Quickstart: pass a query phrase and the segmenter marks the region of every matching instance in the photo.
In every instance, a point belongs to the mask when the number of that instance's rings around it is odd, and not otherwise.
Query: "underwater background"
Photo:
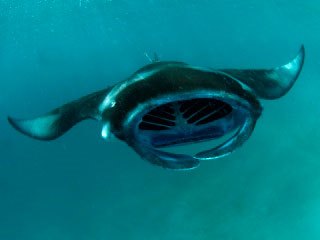
[[[167,239],[171,240],[208,239],[236,240],[249,239],[320,239],[320,107],[319,102],[320,78],[320,2],[313,0],[243,0],[63,0],[0,0],[0,236],[0,240],[60,240]],[[7,114],[20,118],[34,117],[64,103],[122,80],[149,61],[144,54],[157,53],[161,60],[177,60],[200,66],[219,68],[263,68],[281,65],[293,58],[302,44],[306,45],[305,65],[297,82],[286,96],[276,101],[263,101],[264,111],[251,138],[239,149],[227,157],[216,161],[202,162],[198,169],[190,171],[173,171],[154,166],[140,158],[131,148],[118,141],[105,142],[100,136],[101,124],[91,121],[84,121],[58,140],[50,142],[35,141],[16,132],[6,121]]]

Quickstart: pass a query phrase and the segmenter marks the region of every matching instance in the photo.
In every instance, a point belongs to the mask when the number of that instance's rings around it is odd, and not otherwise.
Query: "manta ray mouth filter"
[[[19,120],[9,117],[9,122],[15,129],[28,136],[40,140],[52,140],[58,138],[79,122],[85,119],[94,119],[103,122],[102,137],[107,138],[112,135],[125,142],[131,147],[143,158],[152,163],[165,168],[180,170],[192,169],[198,166],[200,161],[216,159],[228,155],[244,143],[251,135],[262,110],[260,100],[270,100],[280,98],[290,90],[300,74],[304,61],[304,46],[291,61],[281,66],[267,69],[215,69],[199,67],[180,62],[170,62],[160,61],[144,66],[127,79],[110,87],[88,95],[52,110],[45,114],[35,118]],[[164,151],[165,147],[222,139],[226,138],[217,145],[193,155]]]
[[[260,115],[262,110],[260,103],[255,98],[247,99],[242,99],[235,95],[231,94],[223,94],[220,90],[219,92],[202,90],[199,92],[194,92],[185,94],[181,94],[155,99],[140,105],[130,113],[124,124],[125,139],[140,155],[153,163],[167,168],[176,169],[190,169],[198,166],[200,160],[210,160],[219,158],[228,155],[235,149],[240,146],[249,138]],[[192,144],[198,142],[221,138],[229,133],[233,133],[228,139],[216,146],[208,150],[197,153],[193,156],[163,151],[161,148],[171,146],[187,144]]]

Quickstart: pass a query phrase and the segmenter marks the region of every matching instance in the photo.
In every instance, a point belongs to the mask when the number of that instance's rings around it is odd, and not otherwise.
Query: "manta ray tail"
[[[265,99],[274,99],[279,98],[286,94],[290,89],[293,85],[297,79],[301,71],[304,61],[305,53],[304,46],[301,47],[297,55],[290,61],[286,64],[279,67],[263,70],[265,69],[249,70],[239,70],[227,69],[220,71],[222,72],[246,85],[259,97]]]
[[[98,107],[108,91],[108,88],[88,95],[79,99],[66,104],[51,111],[41,116],[31,119],[24,119],[22,120],[9,117],[8,118],[9,123],[17,130],[22,133],[30,137],[41,140],[52,140],[58,138],[80,121],[91,118],[92,119],[99,119],[99,114]]]

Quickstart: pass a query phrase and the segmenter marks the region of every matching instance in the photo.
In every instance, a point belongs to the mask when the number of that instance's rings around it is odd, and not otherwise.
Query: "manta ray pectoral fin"
[[[222,73],[227,75],[232,78],[248,86],[258,97],[266,99],[275,99],[280,97],[286,94],[291,88],[298,77],[301,71],[304,61],[305,53],[304,46],[302,45],[297,55],[290,61],[286,64],[272,69],[243,70],[235,69],[236,70],[230,69],[221,70]]]
[[[58,138],[80,121],[90,118],[95,119],[99,119],[99,114],[98,107],[101,102],[108,91],[107,89],[100,91],[96,92],[83,97],[75,101],[68,103],[49,112],[41,116],[31,119],[24,119],[22,120],[9,117],[8,118],[9,123],[17,130],[22,133],[30,137],[41,140],[52,140]]]
[[[63,132],[67,131],[67,125],[61,123],[63,122],[59,120],[62,118],[59,115],[55,114],[47,114],[34,119],[15,119],[11,117],[8,117],[8,120],[11,125],[18,131],[30,137],[41,140],[52,140],[58,137],[63,134]]]

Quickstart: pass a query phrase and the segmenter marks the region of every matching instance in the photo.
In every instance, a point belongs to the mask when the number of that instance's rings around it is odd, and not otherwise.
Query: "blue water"
[[[320,110],[319,100],[320,79],[320,3],[314,0],[273,0],[267,1],[247,0],[243,1],[225,0],[1,0],[0,5],[0,230],[0,240],[101,240],[136,239],[169,240],[210,239],[235,240],[320,239],[320,132],[319,128]],[[252,136],[246,144],[231,155],[221,160],[202,163],[198,169],[185,172],[167,171],[143,160],[122,142],[105,142],[100,136],[101,124],[88,121],[78,125],[60,139],[52,142],[39,142],[23,136],[10,127],[6,120],[8,114],[18,117],[33,117],[71,100],[124,79],[140,67],[148,63],[145,53],[157,52],[161,60],[178,60],[201,66],[232,68],[272,67],[285,63],[295,55],[303,42],[306,48],[305,66],[296,84],[286,96],[276,101],[263,101],[264,111]]]

